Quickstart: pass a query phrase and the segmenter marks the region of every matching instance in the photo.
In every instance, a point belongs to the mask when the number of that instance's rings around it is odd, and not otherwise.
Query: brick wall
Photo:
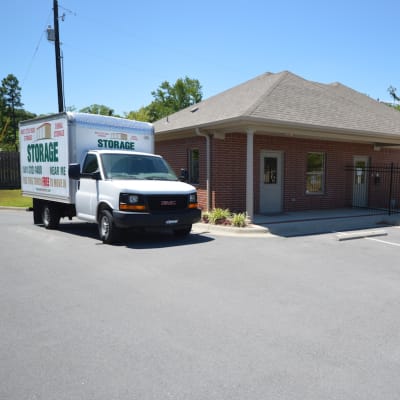
[[[212,187],[214,191],[214,200],[213,207],[228,208],[234,212],[243,212],[246,208],[246,157],[247,139],[245,134],[227,134],[224,140],[218,139],[213,139],[212,144]]]
[[[326,141],[319,141],[308,139],[298,139],[255,135],[254,142],[254,174],[255,178],[254,189],[255,211],[259,210],[259,192],[260,150],[271,150],[282,151],[284,156],[284,179],[283,210],[288,211],[335,208],[351,206],[352,198],[353,176],[345,172],[345,167],[353,165],[353,156],[368,156],[371,164],[378,164],[394,162],[400,163],[400,151],[393,149],[382,149],[375,152],[373,145]],[[325,190],[323,194],[306,194],[306,161],[308,152],[325,152]]]
[[[352,199],[352,176],[345,172],[345,167],[353,164],[353,156],[369,156],[371,165],[394,162],[400,164],[400,150],[383,148],[379,151],[375,151],[372,145],[316,140],[274,136],[259,135],[254,134],[254,210],[257,214],[259,209],[260,187],[260,154],[261,150],[281,151],[283,155],[284,172],[283,209],[287,211],[335,208],[350,206]],[[237,133],[226,134],[225,140],[217,139],[212,139],[212,166],[211,189],[212,207],[228,208],[232,211],[246,211],[246,150],[247,142],[245,134]],[[199,148],[200,158],[200,180],[197,186],[200,206],[206,209],[206,139],[202,137],[189,138],[156,142],[156,152],[164,156],[178,175],[181,168],[188,168],[188,151],[195,148]],[[325,192],[321,194],[306,194],[305,186],[306,182],[306,164],[308,152],[323,152],[326,156]]]
[[[207,200],[206,185],[206,161],[206,139],[203,137],[193,137],[189,138],[165,141],[157,141],[155,144],[155,153],[163,156],[175,172],[179,177],[181,168],[189,169],[189,151],[192,149],[199,149],[199,185],[194,185],[198,191],[198,198],[199,204],[202,209],[206,209]]]

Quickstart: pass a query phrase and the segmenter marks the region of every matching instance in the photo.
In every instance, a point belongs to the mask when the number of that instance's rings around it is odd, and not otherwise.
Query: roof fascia
[[[222,134],[231,133],[246,133],[249,129],[253,130],[256,134],[264,134],[268,135],[292,137],[307,138],[322,140],[368,143],[373,144],[378,143],[382,146],[395,145],[400,145],[400,135],[371,132],[358,130],[351,130],[332,127],[292,123],[285,121],[267,120],[263,118],[251,117],[235,117],[226,120],[192,126],[170,131],[156,132],[155,137],[157,141],[191,137],[196,136],[196,129],[200,129],[201,131],[218,132]]]

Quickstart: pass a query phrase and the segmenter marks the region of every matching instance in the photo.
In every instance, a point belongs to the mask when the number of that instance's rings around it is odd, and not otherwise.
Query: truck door
[[[79,188],[76,194],[76,210],[78,218],[90,221],[96,221],[96,211],[99,189],[99,181],[94,178],[94,174],[99,171],[99,166],[97,156],[94,154],[88,154],[83,164],[82,171],[79,184]]]

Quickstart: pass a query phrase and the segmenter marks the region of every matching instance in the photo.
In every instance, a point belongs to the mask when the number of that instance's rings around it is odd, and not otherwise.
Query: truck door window
[[[82,170],[82,174],[91,174],[97,171],[98,169],[98,163],[96,155],[92,154],[88,154],[85,159],[84,164]]]

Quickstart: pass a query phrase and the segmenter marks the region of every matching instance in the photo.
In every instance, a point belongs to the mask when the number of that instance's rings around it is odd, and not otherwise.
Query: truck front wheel
[[[189,235],[191,231],[192,227],[192,225],[188,225],[188,226],[179,229],[175,229],[174,231],[174,235],[178,237],[184,237]]]
[[[115,226],[113,217],[112,213],[108,210],[102,210],[100,213],[98,225],[100,239],[106,244],[112,244],[118,239],[119,235],[119,229]]]
[[[43,205],[42,210],[42,222],[45,228],[48,229],[54,229],[58,228],[60,220],[60,216],[59,209],[55,206],[54,206],[49,203],[47,203]]]

